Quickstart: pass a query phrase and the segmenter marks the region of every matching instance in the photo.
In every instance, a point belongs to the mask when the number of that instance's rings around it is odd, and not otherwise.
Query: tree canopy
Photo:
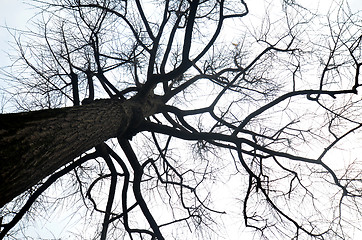
[[[38,11],[28,31],[16,31],[14,37],[17,53],[11,66],[1,69],[2,89],[7,104],[1,107],[7,111],[0,116],[0,238],[28,237],[27,227],[38,218],[65,209],[81,219],[71,238],[92,239],[234,239],[247,227],[257,239],[352,239],[361,231],[362,213],[361,121],[362,105],[359,91],[362,60],[362,13],[343,1],[320,2],[316,1],[172,0],[155,1],[99,0],[29,0]]]

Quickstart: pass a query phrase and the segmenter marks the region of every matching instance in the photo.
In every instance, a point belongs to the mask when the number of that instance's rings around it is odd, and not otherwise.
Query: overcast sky
[[[25,29],[28,21],[34,14],[34,8],[24,3],[24,0],[0,0],[0,67],[11,63],[10,62],[6,54],[10,46],[8,42],[13,40],[11,35],[5,27],[6,25],[10,28],[16,28]],[[362,0],[349,0],[350,5],[353,10],[362,10]],[[322,3],[328,3],[333,0],[323,0]],[[29,0],[26,2],[30,2]]]
[[[34,14],[34,9],[27,5],[23,3],[23,0],[0,0],[0,67],[10,63],[6,54],[6,53],[10,47],[9,42],[13,40],[12,36],[6,28],[7,25],[10,28],[16,28],[25,29],[28,21]]]
[[[28,21],[34,14],[34,9],[30,6],[23,3],[23,0],[0,0],[0,68],[7,65],[11,63],[8,58],[6,53],[10,47],[9,42],[13,40],[11,35],[6,27],[12,28],[25,29]],[[349,0],[352,10],[362,10],[362,0]],[[331,2],[333,0],[322,0],[322,2],[327,3]]]

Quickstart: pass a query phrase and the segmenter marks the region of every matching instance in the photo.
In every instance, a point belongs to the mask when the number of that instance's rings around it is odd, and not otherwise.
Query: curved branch
[[[128,159],[131,165],[134,172],[134,176],[133,189],[134,195],[144,215],[150,225],[150,226],[154,232],[155,237],[160,240],[164,240],[164,237],[163,237],[159,227],[152,215],[142,195],[140,186],[141,184],[143,173],[143,169],[138,160],[130,144],[126,139],[119,137],[117,139],[121,147]]]
[[[335,95],[352,93],[356,93],[355,92],[354,90],[341,90],[337,91],[315,90],[299,90],[301,91],[296,91],[287,93],[281,96],[269,103],[255,111],[249,114],[241,123],[235,130],[232,135],[235,136],[250,122],[250,120],[276,105],[287,99],[295,96],[306,95],[309,100],[313,94],[320,95],[322,94],[332,96],[330,97],[335,98]]]
[[[117,179],[117,172],[111,158],[110,157],[108,151],[107,153],[107,148],[105,143],[103,143],[96,147],[96,149],[100,154],[106,162],[107,165],[111,173],[111,180],[108,197],[105,214],[104,213],[104,218],[102,226],[101,236],[100,240],[105,240],[107,237],[107,232],[110,221],[110,217],[116,189]]]
[[[263,156],[259,157],[267,158],[271,156],[276,156],[286,158],[291,160],[305,162],[315,164],[319,164],[320,162],[313,159],[308,158],[290,154],[289,153],[276,151],[260,145],[256,143],[245,138],[238,137],[231,135],[227,135],[219,133],[201,132],[190,132],[178,130],[168,126],[163,125],[145,121],[139,126],[138,131],[143,131],[154,132],[176,137],[185,140],[195,140],[214,141],[218,141],[235,144],[239,144],[244,143],[257,150],[268,155]],[[243,151],[252,156],[256,154],[253,152],[249,152]],[[216,142],[212,144],[217,144]],[[226,145],[223,146],[226,147]]]
[[[89,160],[99,157],[99,155],[97,152],[93,152],[88,154],[84,156],[57,172],[52,175],[37,189],[35,191],[30,197],[27,201],[26,203],[10,222],[5,224],[1,224],[2,230],[0,233],[0,239],[3,239],[10,230],[17,224],[30,208],[32,205],[41,194],[46,190],[56,181],[63,176],[82,164]]]

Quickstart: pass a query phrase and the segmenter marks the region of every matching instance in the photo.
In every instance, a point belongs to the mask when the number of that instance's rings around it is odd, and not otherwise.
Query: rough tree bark
[[[12,114],[0,114],[0,207],[9,202],[15,197],[28,189],[61,167],[72,161],[86,151],[108,139],[124,135],[133,129],[146,117],[154,114],[162,103],[158,97],[152,95],[146,98],[135,98],[123,101],[119,100],[99,100],[87,105],[64,108]]]

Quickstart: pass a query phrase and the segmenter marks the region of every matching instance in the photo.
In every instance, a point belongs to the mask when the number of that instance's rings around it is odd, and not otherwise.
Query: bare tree
[[[296,1],[254,2],[215,0],[142,1],[110,0],[54,0],[50,3],[34,0],[33,4],[41,10],[35,29],[21,34],[17,41],[19,59],[2,75],[13,89],[12,98],[18,108],[18,113],[0,114],[0,203],[1,209],[0,238],[16,236],[20,222],[27,224],[40,213],[50,211],[52,204],[61,209],[66,203],[80,208],[84,221],[96,229],[92,235],[89,226],[80,238],[120,239],[184,239],[187,233],[198,239],[227,238],[221,226],[228,216],[239,224],[254,229],[257,236],[267,239],[349,239],[361,227],[362,172],[357,148],[361,129],[361,99],[358,95],[360,71],[362,63],[362,31],[361,12],[352,11],[345,1],[331,3],[327,10],[307,7]],[[255,2],[258,8],[266,11],[253,12]]]

